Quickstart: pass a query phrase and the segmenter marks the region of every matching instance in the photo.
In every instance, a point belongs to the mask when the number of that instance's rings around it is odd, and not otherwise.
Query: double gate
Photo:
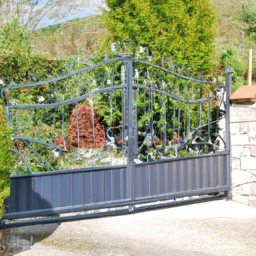
[[[48,171],[41,172],[35,171],[30,165],[35,162],[26,158],[25,151],[12,149],[22,161],[27,172],[21,175],[14,174],[10,175],[11,185],[11,194],[6,202],[7,206],[0,228],[16,226],[65,221],[126,213],[180,203],[177,199],[182,198],[184,202],[192,202],[207,198],[217,198],[221,195],[228,196],[230,185],[229,108],[229,101],[232,71],[227,69],[226,86],[215,82],[208,82],[182,75],[183,70],[176,72],[163,66],[157,66],[145,61],[127,56],[88,66],[84,69],[51,80],[23,85],[11,85],[2,92],[3,96],[7,89],[11,91],[28,89],[46,85],[59,83],[77,76],[86,84],[84,80],[89,79],[91,84],[96,85],[85,91],[78,88],[77,96],[72,98],[52,101],[33,104],[19,102],[6,104],[7,119],[11,128],[18,123],[17,116],[22,115],[20,111],[33,110],[33,114],[49,110],[55,121],[59,118],[57,110],[73,104],[77,127],[76,142],[76,164],[63,166],[62,170],[57,170],[51,165],[50,160],[43,160],[47,165]],[[115,129],[121,130],[119,147],[120,151],[120,161],[113,162],[113,148],[117,147],[117,143],[110,139],[104,147],[102,153],[109,149],[110,158],[96,158],[95,162],[101,162],[100,166],[96,164],[89,164],[81,156],[81,147],[82,123],[79,113],[79,103],[89,98],[94,102],[90,106],[92,113],[94,148],[97,142],[97,137],[95,120],[97,103],[95,97],[100,94],[105,96],[110,105],[109,117],[110,117],[109,127],[113,127],[114,113],[119,108],[121,113],[115,127],[108,129],[105,136],[114,138]],[[217,106],[213,104],[215,95],[205,96],[198,88],[205,86],[214,86],[220,90],[222,86],[226,95],[225,113],[226,125],[226,131],[224,148],[205,152],[199,149],[214,146],[212,142],[191,142],[197,133],[205,132],[209,141],[211,130],[218,131],[218,126],[213,126],[218,120],[211,118],[212,108]],[[53,153],[73,151],[66,147],[65,143],[58,143],[43,139],[39,136],[29,137],[22,134],[23,128],[16,128],[11,137],[16,143],[20,141],[29,146],[40,159],[40,150],[35,145],[52,149]],[[115,69],[119,70],[118,79],[108,73],[110,79],[99,80],[81,76],[85,73],[108,65],[115,65]],[[4,220],[22,219],[53,215],[52,218],[40,218],[20,221],[7,224]],[[80,212],[80,214],[69,216],[55,216],[55,214],[69,213]],[[191,116],[196,112],[198,124],[191,122]],[[60,133],[65,134],[65,121],[59,128]],[[37,115],[41,122],[39,126],[44,127],[42,115]],[[171,91],[176,85],[180,88],[176,94]],[[83,166],[79,165],[79,155],[84,162]],[[120,105],[112,105],[117,99],[121,101]],[[157,137],[161,137],[159,145],[156,141]],[[55,122],[53,136],[57,128]],[[184,156],[178,152],[187,152]],[[192,109],[193,104],[199,106]],[[36,122],[32,119],[31,126]],[[170,105],[167,107],[167,97]],[[104,165],[104,159],[109,163]],[[208,115],[204,118],[205,111]],[[158,111],[156,105],[160,105]],[[172,105],[172,113],[169,112]],[[195,87],[191,86],[194,82]]]

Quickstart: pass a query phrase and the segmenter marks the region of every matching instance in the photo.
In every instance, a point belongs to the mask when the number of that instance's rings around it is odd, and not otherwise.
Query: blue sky
[[[37,29],[40,28],[45,27],[50,25],[62,23],[72,19],[85,17],[87,16],[100,14],[100,10],[93,10],[88,8],[87,7],[85,11],[81,11],[74,14],[71,13],[70,15],[66,17],[55,22],[51,20],[48,21],[50,22],[46,22],[45,20],[38,25],[37,28]],[[104,7],[104,0],[93,0],[95,6]],[[43,1],[40,3],[43,5],[47,0]],[[77,0],[73,0],[75,1]]]

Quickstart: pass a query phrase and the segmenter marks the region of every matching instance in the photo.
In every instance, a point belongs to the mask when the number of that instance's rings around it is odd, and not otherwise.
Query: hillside
[[[253,79],[256,80],[256,42],[254,34],[247,33],[250,24],[246,23],[245,15],[256,15],[256,4],[253,4],[252,0],[243,0],[239,1],[235,0],[224,1],[220,0],[210,0],[216,11],[218,17],[218,21],[216,27],[215,54],[212,61],[216,63],[217,69],[222,71],[229,65],[234,68],[234,81],[236,89],[242,84],[246,83],[247,63],[248,49],[251,48],[254,50],[253,55]],[[96,15],[69,21],[65,23],[51,26],[33,32],[32,39],[32,47],[34,52],[38,51],[49,54],[54,58],[59,59],[76,56],[76,51],[81,49],[92,55],[97,53],[97,50],[100,45],[100,38],[106,34],[106,30],[102,21],[100,15]]]
[[[89,16],[84,18],[75,19],[61,24],[54,25],[34,31],[32,35],[32,46],[33,52],[38,52],[47,53],[54,58],[62,59],[75,56],[77,50],[84,50],[91,55],[96,53],[97,49],[100,45],[100,38],[105,35],[106,31],[100,18],[100,15],[93,16]]]

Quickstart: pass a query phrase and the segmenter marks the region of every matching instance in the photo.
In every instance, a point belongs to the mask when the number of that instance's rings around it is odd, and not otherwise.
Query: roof
[[[230,100],[233,103],[239,102],[256,101],[256,86],[241,86],[231,95]]]

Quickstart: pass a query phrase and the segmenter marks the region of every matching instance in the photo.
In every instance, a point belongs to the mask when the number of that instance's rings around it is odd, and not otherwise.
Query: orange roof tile
[[[239,102],[252,101],[256,101],[256,86],[241,86],[232,94],[230,98],[231,102]]]

